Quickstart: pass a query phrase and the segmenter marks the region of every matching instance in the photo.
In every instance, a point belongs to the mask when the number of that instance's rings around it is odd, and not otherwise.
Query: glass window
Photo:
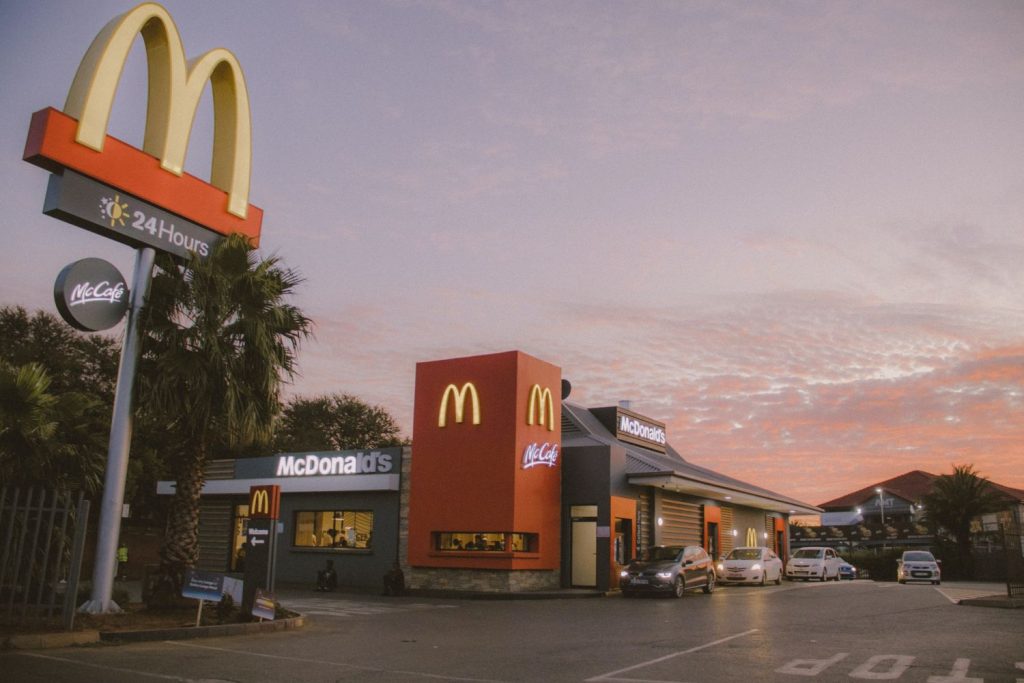
[[[232,541],[232,549],[229,570],[233,572],[241,572],[245,571],[245,560],[246,550],[247,530],[249,519],[249,509],[247,504],[239,504],[234,506]]]
[[[331,510],[329,511],[299,511],[295,513],[295,534],[292,542],[295,547],[340,549],[345,548],[368,549],[372,547],[373,525],[373,511]]]
[[[537,552],[537,534],[531,534],[512,532],[434,532],[434,546],[436,550],[445,551],[481,551],[504,552]]]

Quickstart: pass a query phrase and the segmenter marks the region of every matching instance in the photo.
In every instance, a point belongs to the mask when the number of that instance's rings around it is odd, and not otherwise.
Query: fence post
[[[75,525],[75,535],[72,550],[70,569],[64,600],[63,611],[63,621],[65,630],[72,630],[76,611],[78,587],[80,579],[83,554],[86,540],[90,502],[80,495],[77,507]]]

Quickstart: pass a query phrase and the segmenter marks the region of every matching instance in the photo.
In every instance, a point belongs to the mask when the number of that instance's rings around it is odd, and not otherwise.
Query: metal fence
[[[1007,586],[1008,596],[1012,598],[1024,597],[1024,528],[1017,524],[1007,524],[1002,527],[1004,547],[1006,552],[1007,574]]]
[[[0,491],[0,618],[9,623],[19,624],[60,619],[65,629],[72,629],[90,504],[82,495],[36,488],[3,487]]]

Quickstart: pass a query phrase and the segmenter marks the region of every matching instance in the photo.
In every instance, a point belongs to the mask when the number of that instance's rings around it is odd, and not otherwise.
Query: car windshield
[[[796,550],[793,556],[794,558],[803,559],[819,559],[823,557],[824,551],[823,549],[807,548]]]
[[[677,556],[683,551],[683,547],[663,546],[652,547],[648,552],[647,557],[647,561],[666,561],[675,560]]]
[[[761,559],[761,553],[760,549],[754,548],[737,548],[730,552],[726,559],[729,560],[757,560]]]
[[[935,562],[934,557],[930,552],[920,551],[916,551],[914,552],[905,552],[903,555],[903,561],[920,562]]]

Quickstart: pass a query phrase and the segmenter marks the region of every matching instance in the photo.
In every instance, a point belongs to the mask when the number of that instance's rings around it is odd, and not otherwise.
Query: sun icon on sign
[[[114,198],[104,197],[100,199],[100,209],[105,219],[109,219],[111,228],[118,226],[124,227],[129,208],[127,202],[122,202],[119,196],[115,194]]]

